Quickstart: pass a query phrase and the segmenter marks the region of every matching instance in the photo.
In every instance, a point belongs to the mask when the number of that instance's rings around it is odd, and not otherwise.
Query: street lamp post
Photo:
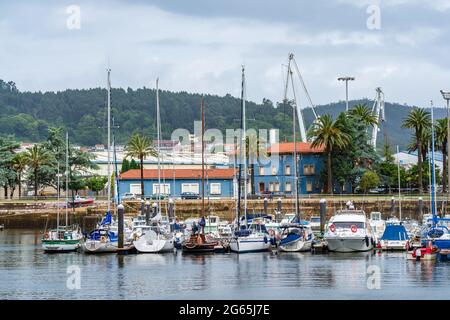
[[[447,196],[449,199],[450,195],[450,172],[449,174],[450,166],[450,156],[448,151],[450,151],[449,145],[450,141],[450,102],[449,104],[450,98],[450,91],[446,91],[442,90],[440,91],[443,97],[447,104],[447,155],[447,176],[448,180],[447,187]]]
[[[345,81],[346,85],[346,111],[350,110],[349,109],[348,100],[348,82],[350,81],[354,81],[355,79],[355,77],[351,77],[348,76],[344,77],[340,77],[339,76],[338,81]]]

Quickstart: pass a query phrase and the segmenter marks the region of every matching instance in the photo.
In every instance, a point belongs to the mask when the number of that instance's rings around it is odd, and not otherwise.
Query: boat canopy
[[[104,218],[100,224],[100,225],[104,226],[102,225],[107,225],[111,224],[112,220],[112,216],[110,211],[109,210],[106,214],[105,218]]]
[[[403,225],[387,225],[384,232],[382,237],[381,240],[389,240],[393,241],[404,240],[409,240],[409,237],[405,228]]]

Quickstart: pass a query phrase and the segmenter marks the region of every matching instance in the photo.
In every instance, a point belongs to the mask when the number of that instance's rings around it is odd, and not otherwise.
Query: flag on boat
[[[111,224],[112,220],[112,216],[110,211],[109,210],[106,214],[105,218],[102,220],[101,225],[107,225]]]

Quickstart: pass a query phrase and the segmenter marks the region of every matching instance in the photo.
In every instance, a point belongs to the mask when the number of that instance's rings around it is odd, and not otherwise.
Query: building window
[[[278,192],[280,191],[280,183],[278,182],[275,183],[275,189],[274,187],[275,190],[273,191]]]
[[[199,194],[199,184],[197,183],[183,183],[181,187],[181,192],[183,193],[190,192],[194,193]]]
[[[312,164],[306,164],[308,165],[304,165],[303,169],[304,175],[314,175],[315,173],[315,166]]]
[[[276,165],[273,165],[272,168],[272,175],[276,175],[278,171],[278,169]]]
[[[274,192],[274,184],[275,183],[271,182],[269,184],[269,192]]]
[[[285,175],[291,175],[291,169],[290,165],[286,165],[285,168]]]
[[[313,185],[311,181],[307,181],[306,186],[306,191],[308,192],[312,192],[313,190]]]
[[[211,183],[210,186],[210,194],[213,195],[220,195],[221,193],[221,184],[219,183]]]
[[[286,182],[285,185],[285,192],[292,192],[292,187],[291,182]]]
[[[130,184],[130,187],[129,192],[135,194],[140,195],[141,193],[141,185],[139,184]]]
[[[166,195],[170,194],[170,185],[168,184],[161,184],[155,183],[157,184],[153,184],[153,194],[161,194]]]
[[[259,167],[259,174],[260,176],[264,176],[264,167]]]

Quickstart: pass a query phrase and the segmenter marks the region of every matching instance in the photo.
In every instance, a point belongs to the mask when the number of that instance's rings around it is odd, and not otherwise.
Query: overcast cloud
[[[259,102],[265,97],[275,101],[281,100],[283,92],[283,67],[289,52],[294,53],[314,102],[320,104],[342,100],[345,96],[344,86],[336,80],[338,76],[351,75],[357,78],[350,86],[350,98],[373,97],[377,86],[382,86],[388,101],[428,106],[432,98],[437,106],[443,104],[439,92],[440,88],[450,90],[450,0],[421,1],[417,0],[326,0],[310,1],[288,0],[281,1],[241,0],[226,0],[82,1],[40,1],[0,2],[0,79],[15,81],[21,90],[42,91],[104,86],[108,61],[112,70],[112,84],[116,87],[153,87],[156,77],[160,77],[160,86],[167,90],[239,95],[241,64],[246,65],[248,99]],[[66,11],[68,5],[78,5],[81,9],[81,30],[70,30],[65,26],[68,15]],[[369,30],[366,25],[369,14],[365,11],[372,3],[381,7],[381,30]]]

